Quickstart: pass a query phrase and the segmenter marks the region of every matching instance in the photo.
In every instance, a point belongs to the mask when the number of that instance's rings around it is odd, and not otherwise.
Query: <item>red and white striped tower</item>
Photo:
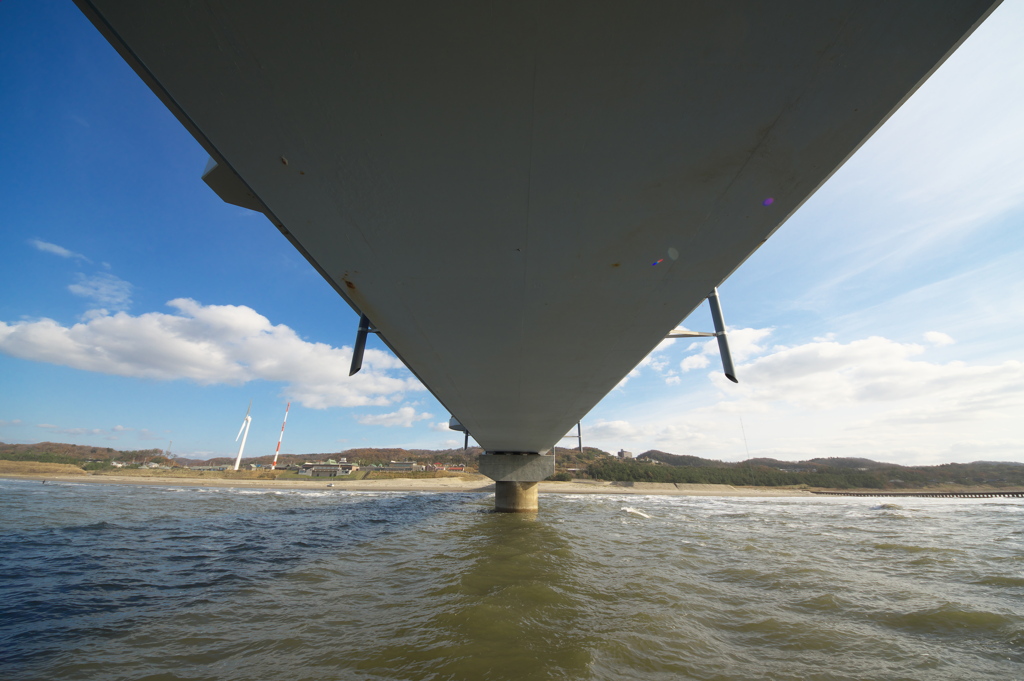
[[[274,459],[271,468],[276,470],[276,465],[277,463],[284,432],[290,407],[290,402],[288,402],[286,408],[285,414],[275,453]]]

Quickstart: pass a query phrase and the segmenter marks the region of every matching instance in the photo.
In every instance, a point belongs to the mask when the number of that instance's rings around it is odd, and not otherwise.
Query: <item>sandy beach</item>
[[[416,492],[493,492],[493,482],[481,476],[477,479],[455,478],[368,480],[350,481],[321,478],[307,481],[243,480],[208,479],[135,476],[16,474],[7,473],[0,476],[7,479],[31,480],[72,483],[236,488],[310,490]],[[727,485],[591,481],[541,482],[540,493],[582,494],[667,495],[702,496],[769,497],[813,496],[810,492],[803,490],[751,487],[736,487]]]

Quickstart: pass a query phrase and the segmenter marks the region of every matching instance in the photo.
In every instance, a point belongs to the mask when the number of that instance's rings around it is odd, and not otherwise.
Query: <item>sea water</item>
[[[869,498],[743,498],[541,494],[541,512],[535,515],[491,514],[492,497],[483,493],[393,493],[224,489],[0,480],[0,678],[13,681],[32,679],[218,680],[365,679],[439,680],[570,679],[800,679],[1024,679],[1024,499],[899,499],[897,504]]]

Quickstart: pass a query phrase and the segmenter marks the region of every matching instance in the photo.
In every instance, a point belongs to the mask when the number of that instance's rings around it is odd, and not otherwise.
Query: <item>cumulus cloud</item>
[[[616,385],[615,389],[624,387],[630,380],[639,376],[647,369],[663,378],[668,385],[675,385],[681,382],[670,358],[673,349],[678,348],[682,343],[677,344],[678,339],[667,338],[661,342],[642,359],[639,364]],[[773,329],[730,329],[728,330],[729,338],[729,348],[736,363],[762,353],[767,349],[762,342],[771,335]],[[686,346],[686,351],[699,350],[696,354],[692,354],[683,358],[678,365],[679,369],[686,372],[696,369],[705,369],[713,365],[720,366],[718,339],[692,341]],[[684,327],[679,327],[679,331],[689,331]]]
[[[762,354],[767,348],[761,343],[770,336],[773,328],[737,328],[727,330],[727,335],[730,351],[734,362],[738,363],[757,355]],[[691,343],[688,350],[699,349],[699,354],[691,355],[683,359],[680,363],[680,369],[685,372],[690,370],[706,368],[714,362],[720,363],[720,353],[717,339]]]
[[[928,346],[875,336],[843,343],[825,336],[808,343],[767,348],[763,335],[757,344],[763,353],[736,367],[742,382],[734,386],[716,370],[706,373],[719,394],[690,395],[646,404],[627,420],[599,420],[586,426],[584,436],[592,443],[612,449],[626,443],[715,458],[745,459],[744,422],[751,455],[784,458],[809,458],[815,456],[857,456],[908,463],[926,463],[983,458],[1019,458],[1024,445],[1018,424],[1024,410],[1024,363],[1013,360],[985,365],[955,361],[942,363],[927,360],[929,349],[945,343],[945,334],[937,334]]]
[[[584,439],[604,443],[614,449],[622,444],[637,443],[645,443],[650,446],[688,447],[704,439],[703,435],[686,424],[659,422],[636,423],[624,420],[599,420],[586,425],[583,431]]]
[[[677,364],[670,358],[674,351],[678,352],[682,345],[677,339],[667,338],[662,341],[631,371],[616,386],[616,390],[624,387],[630,380],[639,376],[646,370],[656,373],[669,385],[679,384],[681,380],[675,367],[685,373],[697,369],[703,369],[713,365],[720,366],[719,350],[717,339],[699,340],[688,343],[685,351],[691,352],[697,349],[697,353],[685,357]],[[738,363],[765,352],[767,348],[763,343],[773,332],[773,328],[729,328],[728,333],[729,344],[734,361]],[[687,330],[684,326],[678,330]]]
[[[620,438],[633,438],[639,433],[638,429],[627,421],[623,420],[599,420],[594,423],[587,426],[587,436],[602,440],[606,440]]]
[[[432,431],[439,432],[453,432],[449,427],[449,421],[438,422],[429,424],[428,428]]]
[[[925,341],[936,346],[942,346],[954,344],[955,342],[953,338],[947,334],[935,331],[929,331],[924,334]]]
[[[427,413],[416,413],[416,410],[410,406],[404,406],[394,412],[383,414],[376,414],[356,415],[355,417],[361,424],[388,427],[411,427],[414,422],[431,418],[434,415]]]
[[[75,295],[89,299],[97,304],[117,311],[127,309],[131,303],[132,284],[104,271],[88,277],[80,273],[76,275],[78,282],[68,286],[68,290]],[[106,312],[106,309],[92,311],[86,317],[93,317]]]
[[[65,258],[82,260],[86,262],[91,262],[86,256],[72,251],[59,245],[37,239],[32,239],[27,242],[38,250]]]
[[[708,353],[702,351],[702,353],[689,356],[683,359],[680,363],[680,369],[685,372],[695,369],[700,369],[708,367],[710,363]]]
[[[639,364],[624,377],[620,381],[614,389],[622,388],[632,378],[639,376],[644,368],[650,368],[658,372],[662,372],[668,367],[669,363],[664,354],[664,353],[675,344],[675,339],[666,338],[659,343]]]
[[[409,375],[398,358],[377,349],[366,349],[361,373],[348,377],[352,349],[304,341],[289,326],[277,325],[247,306],[203,305],[191,299],[176,299],[167,303],[177,314],[151,313],[133,316],[123,312],[102,314],[66,328],[52,319],[8,324],[0,321],[0,352],[23,359],[46,362],[99,373],[159,380],[186,379],[203,385],[218,384],[240,385],[256,379],[287,383],[285,392],[304,406],[312,408],[367,406],[385,406],[401,399],[406,392],[423,390],[423,385]]]
[[[914,359],[925,351],[924,347],[911,343],[902,343],[876,336],[844,344],[832,341],[815,342],[778,350],[742,366],[744,379],[739,388],[747,400],[784,401],[812,410],[838,407],[858,403],[886,403],[925,398],[931,405],[941,398],[964,404],[981,396],[999,394],[1002,399],[1024,395],[1024,365],[1015,361],[989,366],[969,366],[961,361],[941,364]]]

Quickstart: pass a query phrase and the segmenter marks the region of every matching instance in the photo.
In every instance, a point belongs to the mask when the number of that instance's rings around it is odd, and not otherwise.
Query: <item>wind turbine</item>
[[[290,407],[290,402],[288,402],[286,406],[286,410],[276,450],[271,468],[272,470],[276,469],[279,454],[285,428]]]
[[[236,437],[236,442],[241,437],[241,443],[234,467],[235,472],[239,470],[240,465],[250,425],[252,420],[250,414],[252,401],[251,400],[238,435]]]

